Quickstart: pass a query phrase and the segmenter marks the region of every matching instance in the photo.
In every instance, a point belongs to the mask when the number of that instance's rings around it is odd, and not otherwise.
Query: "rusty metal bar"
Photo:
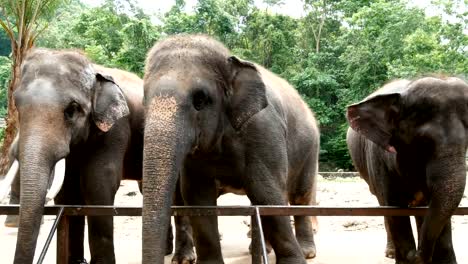
[[[268,254],[266,248],[265,241],[262,224],[258,207],[255,207],[255,218],[258,229],[258,233],[260,242],[261,244],[261,248],[263,259],[263,264],[268,264]]]
[[[371,207],[330,207],[308,206],[257,206],[261,215],[300,215],[333,216],[400,216],[425,215],[427,211],[428,207],[423,207],[403,208],[391,206]],[[64,216],[87,215],[102,215],[125,216],[141,216],[142,207],[98,206],[65,206],[55,205],[44,207],[44,215],[57,215],[61,207],[64,207]],[[230,216],[250,216],[255,215],[255,206],[172,206],[172,215],[183,216],[205,216],[209,215]],[[19,205],[4,205],[0,207],[0,215],[18,214],[19,210]],[[454,215],[468,215],[468,207],[460,207],[455,210]]]
[[[263,215],[281,215],[285,216],[292,215],[300,215],[309,216],[313,215],[318,216],[423,216],[427,213],[428,207],[420,207],[404,208],[391,206],[371,207],[330,207],[308,206],[259,206],[260,214]],[[468,207],[460,207],[455,210],[454,215],[468,215]]]
[[[57,235],[56,263],[59,264],[68,264],[69,256],[69,251],[68,253],[69,245],[69,221],[70,216],[64,215],[61,219],[58,226]]]
[[[62,207],[61,207],[53,224],[46,241],[44,246],[38,259],[37,264],[42,264],[43,262],[49,247],[56,230],[57,230],[58,223],[59,223],[62,217],[64,212],[64,208]]]

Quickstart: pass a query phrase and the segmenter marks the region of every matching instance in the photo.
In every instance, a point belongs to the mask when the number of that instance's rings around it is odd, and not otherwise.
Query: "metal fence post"
[[[59,264],[68,264],[69,254],[68,250],[69,248],[69,220],[70,216],[66,215],[63,215],[59,223],[57,231],[57,250],[56,263]]]
[[[261,249],[261,245],[259,232],[259,228],[256,217],[257,216],[253,215],[251,217],[251,250],[252,264],[261,264],[262,262]]]

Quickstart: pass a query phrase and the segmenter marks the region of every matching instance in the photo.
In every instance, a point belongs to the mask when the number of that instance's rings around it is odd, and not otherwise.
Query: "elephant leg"
[[[190,223],[190,219],[186,216],[175,216],[176,236],[175,245],[176,243],[176,248],[175,253],[172,259],[172,263],[195,263],[196,256],[193,247],[194,247],[192,233],[192,228]],[[180,181],[177,184],[176,191],[174,197],[174,205],[184,205],[184,203],[181,192]],[[171,241],[171,247],[172,245],[172,239]]]
[[[217,216],[192,216],[190,218],[193,234],[194,242],[196,249],[197,257],[196,264],[219,264],[224,263],[223,261],[219,236]],[[186,167],[184,172],[181,176],[181,186],[183,199],[186,205],[197,206],[216,206],[217,192],[216,185],[214,179],[197,172],[195,168],[192,170]]]
[[[68,249],[69,255],[69,263],[87,263],[84,257],[84,236],[85,220],[84,216],[74,216],[69,218],[69,236],[68,240],[69,245]],[[55,204],[60,205],[79,205],[84,204],[84,200],[82,199],[81,194],[78,187],[79,185],[79,176],[76,169],[71,168],[67,168],[64,182],[62,188],[54,200]]]
[[[83,196],[87,205],[114,205],[114,199],[120,183],[122,167],[120,162],[112,163],[108,161],[105,163],[98,162],[95,164],[106,164],[98,167],[91,166],[87,169],[86,178],[82,182]],[[104,263],[115,263],[115,259],[113,239],[113,216],[88,216],[88,233],[91,258],[91,264]]]
[[[300,174],[289,183],[289,200],[292,205],[317,205],[316,196],[316,176],[317,166],[316,162],[310,161],[312,162],[306,162],[305,166]],[[317,222],[316,216],[294,216],[295,230],[296,237],[298,242],[301,247],[303,253],[306,258],[314,258],[316,255],[316,248],[314,240],[313,221]]]
[[[395,247],[391,233],[387,217],[384,217],[384,223],[386,234],[386,241],[385,256],[388,258],[395,259]],[[383,199],[381,197],[377,197],[380,205],[384,205]]]
[[[395,248],[391,234],[388,224],[388,221],[385,217],[384,221],[387,238],[387,240],[385,252],[385,256],[388,258],[394,259],[395,257]]]
[[[261,134],[249,134],[243,138],[250,147],[246,149],[242,159],[247,161],[241,177],[244,184],[244,189],[252,204],[257,205],[288,205],[288,191],[287,187],[290,182],[290,178],[288,181],[288,155],[285,148],[286,144],[284,137],[284,131],[274,130],[269,132],[268,138]],[[299,244],[293,232],[290,216],[262,216],[261,221],[265,234],[265,238],[270,241],[276,256],[277,264],[305,264],[306,260]],[[299,226],[310,230],[309,236],[314,233],[312,231],[310,218],[304,218],[299,221]],[[271,122],[276,119],[265,112],[265,116],[256,114],[255,120],[259,122]],[[260,123],[266,127],[270,126],[269,123]],[[309,196],[308,203],[313,196]]]
[[[289,216],[262,216],[261,219],[263,228],[265,233],[265,237],[271,244],[275,252],[278,264],[295,263],[306,263],[303,253],[299,244],[294,235]],[[282,192],[280,188],[276,186],[276,182],[271,180],[261,179],[257,179],[255,180],[248,180],[248,184],[246,184],[246,192],[249,198],[254,205],[287,205],[286,198],[282,196]],[[310,229],[310,233],[312,233],[310,219],[302,219],[303,223],[298,223],[301,224],[306,225],[305,221],[307,221]],[[262,173],[258,173],[257,176],[263,175]]]
[[[19,169],[16,174],[15,178],[11,186],[9,204],[19,204],[20,202],[20,174]],[[17,228],[19,225],[19,216],[17,215],[7,215],[4,225],[7,227],[13,227]]]
[[[406,216],[403,217],[399,216],[393,216],[391,217],[385,217],[385,219],[388,224],[388,231],[390,231],[390,235],[393,240],[393,242],[395,249],[395,256],[396,264],[405,264],[410,263],[408,260],[410,256],[416,252],[416,247],[411,226],[410,218]]]
[[[265,240],[265,245],[267,254],[269,254],[271,253],[273,249],[270,242],[267,240]],[[248,239],[249,238],[252,238],[252,222],[250,222],[249,226],[249,230],[247,234]],[[249,245],[249,253],[252,254],[252,241]]]
[[[452,239],[451,224],[450,220],[445,226],[440,235],[437,241],[435,246],[434,251],[432,262],[434,263],[447,264],[457,264],[455,253],[453,248]]]

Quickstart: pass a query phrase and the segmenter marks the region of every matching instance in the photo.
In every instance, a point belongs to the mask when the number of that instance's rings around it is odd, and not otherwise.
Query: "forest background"
[[[428,2],[423,8],[412,1],[398,0],[393,1],[373,0],[352,1],[344,0],[302,0],[303,12],[298,18],[273,11],[287,8],[287,1],[277,0],[264,0],[261,7],[252,0],[199,0],[188,9],[184,0],[176,0],[174,5],[166,12],[152,14],[141,8],[135,0],[104,0],[98,5],[91,6],[79,0],[68,0],[56,6],[53,19],[48,18],[37,22],[47,25],[37,38],[34,46],[58,49],[69,48],[81,49],[96,63],[128,70],[142,76],[146,54],[156,41],[168,35],[183,33],[203,33],[213,36],[222,42],[236,55],[263,65],[292,83],[316,115],[320,124],[321,136],[320,171],[352,168],[345,141],[347,125],[345,117],[346,106],[362,99],[368,94],[390,80],[398,78],[412,78],[432,74],[454,75],[468,80],[468,0],[439,0]],[[12,64],[10,40],[4,30],[0,30],[0,118],[7,114],[7,88],[11,74]]]

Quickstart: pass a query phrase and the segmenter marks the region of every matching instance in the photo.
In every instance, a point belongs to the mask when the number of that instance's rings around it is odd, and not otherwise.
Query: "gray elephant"
[[[26,58],[22,66],[22,77],[14,96],[19,115],[19,133],[12,149],[12,155],[16,160],[13,164],[19,165],[19,173],[12,187],[12,200],[20,198],[19,228],[14,262],[19,264],[32,263],[38,236],[45,198],[54,199],[56,204],[87,205],[112,205],[121,179],[131,179],[141,181],[142,171],[144,119],[143,96],[143,82],[136,75],[116,69],[111,69],[93,64],[83,55],[76,51],[57,51],[42,49],[35,49]],[[88,218],[89,241],[91,256],[91,263],[115,263],[113,239],[113,216],[93,216]],[[70,219],[69,244],[69,263],[83,263],[84,217],[77,216]],[[47,194],[48,182],[55,167],[54,181]],[[188,253],[192,249],[190,234],[187,234]],[[172,246],[171,232],[165,242]]]
[[[451,215],[460,203],[464,192],[466,177],[465,153],[467,148],[468,110],[468,86],[462,79],[445,77],[427,77],[414,80],[400,80],[389,83],[362,101],[347,108],[347,116],[350,126],[347,136],[347,142],[354,165],[361,175],[367,182],[371,191],[377,198],[380,205],[407,207],[429,205],[429,212],[423,217],[416,217],[418,236],[417,249],[413,236],[409,217],[385,217],[388,241],[387,254],[394,250],[396,263],[441,264],[455,264],[456,259],[452,244],[451,225]]]
[[[170,211],[171,197],[179,177],[185,205],[215,206],[218,195],[226,193],[246,194],[254,205],[285,205],[289,203],[296,205],[309,205],[315,203],[319,142],[319,133],[314,116],[295,90],[285,81],[258,65],[234,57],[222,44],[209,37],[201,35],[183,35],[170,37],[157,43],[148,54],[144,80],[144,103],[147,111],[145,130],[143,171],[144,177],[143,236],[143,263],[163,263],[164,243]],[[293,233],[289,217],[281,216],[261,217],[266,238],[270,241],[277,258],[277,263],[306,263],[304,256],[308,258],[315,257],[316,251],[310,217],[300,216],[295,217],[296,238]],[[216,216],[191,217],[198,264],[223,263]]]

